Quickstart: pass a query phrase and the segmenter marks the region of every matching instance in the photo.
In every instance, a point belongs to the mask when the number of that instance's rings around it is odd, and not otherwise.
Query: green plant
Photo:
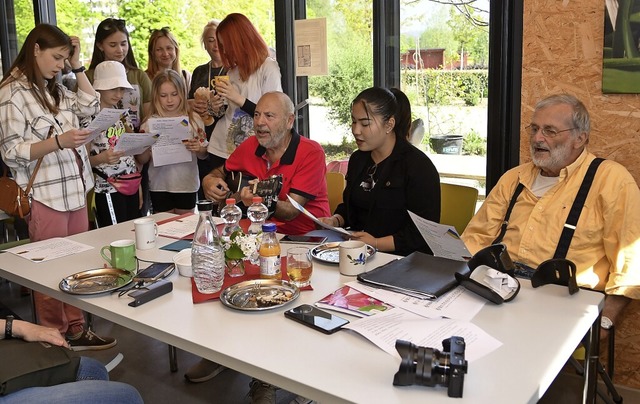
[[[351,101],[362,91],[372,85],[372,55],[371,47],[347,42],[345,46],[334,50],[329,68],[329,74],[325,76],[314,76],[309,78],[309,94],[323,99],[329,108],[329,117],[341,124],[351,124]]]
[[[325,152],[327,162],[338,160],[343,160],[348,159],[353,152],[357,149],[357,146],[354,139],[349,139],[345,136],[343,136],[341,144],[337,145],[329,144],[321,144]]]
[[[474,155],[485,156],[487,151],[486,140],[482,137],[473,129],[471,129],[470,132],[465,135],[463,139],[463,155]]]

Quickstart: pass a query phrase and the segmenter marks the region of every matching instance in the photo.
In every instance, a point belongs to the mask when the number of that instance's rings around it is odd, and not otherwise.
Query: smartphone
[[[284,312],[285,317],[301,323],[326,334],[331,334],[339,330],[343,326],[349,323],[348,320],[319,309],[309,304],[304,304],[286,311]]]
[[[307,244],[311,244],[318,245],[327,241],[327,237],[319,236],[315,236],[293,235],[286,235],[279,240],[282,242],[298,243]]]
[[[170,275],[174,269],[174,263],[154,263],[137,273],[134,277],[134,282],[140,282],[138,281],[148,282],[152,282]]]

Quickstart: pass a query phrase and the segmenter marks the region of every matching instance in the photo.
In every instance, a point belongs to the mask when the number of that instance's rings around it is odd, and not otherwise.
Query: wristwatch
[[[607,330],[611,329],[614,325],[611,319],[605,316],[602,316],[600,325],[603,329]]]
[[[75,69],[71,69],[71,72],[75,73],[75,74],[83,72],[86,70],[85,66],[80,66],[79,68]]]
[[[11,339],[12,337],[12,324],[14,319],[14,315],[9,315],[5,318],[6,324],[5,322],[5,327],[4,338],[7,339]]]

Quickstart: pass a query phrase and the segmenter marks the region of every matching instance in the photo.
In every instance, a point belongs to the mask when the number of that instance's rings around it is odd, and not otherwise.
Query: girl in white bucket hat
[[[121,119],[97,136],[88,146],[90,155],[89,159],[95,176],[95,213],[97,225],[101,227],[133,219],[140,217],[140,201],[139,190],[141,178],[135,157],[114,149],[124,132],[133,132],[129,111],[123,109]],[[124,65],[116,61],[105,61],[98,64],[95,68],[93,86],[96,91],[100,93],[100,103],[101,109],[110,108],[123,108],[122,101],[125,91],[132,89],[132,85],[128,82]],[[86,120],[83,124],[88,125],[91,120]]]

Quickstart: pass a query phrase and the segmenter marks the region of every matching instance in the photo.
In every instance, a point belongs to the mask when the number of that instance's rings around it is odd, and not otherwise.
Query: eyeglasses
[[[170,33],[170,27],[166,26],[159,29],[152,29],[151,28],[150,33],[153,34],[160,32],[166,35],[166,34]]]
[[[534,124],[527,125],[525,128],[530,136],[534,136],[540,131],[545,138],[555,138],[560,133],[577,129],[576,127],[561,130],[557,130],[547,127],[540,127]]]
[[[122,29],[126,29],[126,21],[123,19],[119,19],[109,18],[105,20],[105,24],[101,27],[104,30],[109,31],[114,29],[114,27],[120,28]]]
[[[363,181],[362,181],[360,185],[365,192],[370,192],[375,186],[377,182],[374,177],[375,174],[377,170],[377,164],[373,164],[368,170],[367,174],[368,178],[367,178]]]

